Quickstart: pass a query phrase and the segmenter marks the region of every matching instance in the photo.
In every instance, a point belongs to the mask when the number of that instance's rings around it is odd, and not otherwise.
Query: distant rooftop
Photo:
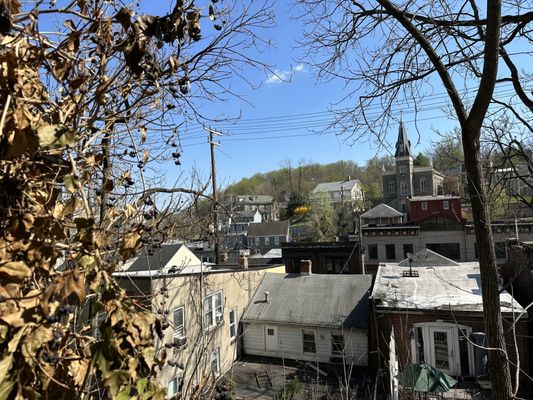
[[[407,199],[411,202],[422,201],[443,200],[447,200],[460,199],[460,197],[459,196],[447,195],[439,195],[435,196],[413,196]]]
[[[425,248],[419,251],[411,256],[411,264],[409,258],[407,258],[398,263],[399,266],[407,267],[411,266],[414,267],[447,266],[459,266],[460,264],[437,253],[431,250]]]
[[[313,190],[313,193],[322,192],[342,191],[343,190],[347,191],[351,191],[355,185],[359,185],[359,180],[353,178],[353,180],[330,182],[319,183]]]
[[[248,228],[248,237],[261,236],[283,236],[288,234],[288,230],[291,222],[287,221],[272,221],[257,223],[251,223]]]
[[[238,203],[243,204],[268,204],[272,203],[275,199],[271,196],[267,195],[235,195],[236,199]]]
[[[361,218],[366,219],[388,218],[392,218],[403,217],[402,213],[387,205],[383,203],[381,203],[361,215]]]

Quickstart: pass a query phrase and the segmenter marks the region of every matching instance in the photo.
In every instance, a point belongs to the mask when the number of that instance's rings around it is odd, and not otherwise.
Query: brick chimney
[[[303,275],[311,275],[312,271],[312,261],[310,260],[301,260],[300,263],[300,274]]]
[[[248,270],[249,263],[248,256],[244,255],[241,255],[239,258],[239,267],[244,270]]]

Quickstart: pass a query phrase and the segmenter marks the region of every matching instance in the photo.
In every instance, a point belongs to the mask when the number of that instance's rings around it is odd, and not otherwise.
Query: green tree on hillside
[[[311,235],[310,240],[321,242],[334,240],[337,230],[338,217],[329,197],[326,193],[313,193],[310,198],[311,211],[309,219],[311,227]]]

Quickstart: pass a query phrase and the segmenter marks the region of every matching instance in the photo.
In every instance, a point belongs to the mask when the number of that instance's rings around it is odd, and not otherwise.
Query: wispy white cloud
[[[301,72],[305,71],[305,68],[303,64],[297,64],[293,69],[293,71],[297,73],[297,72]]]
[[[292,70],[285,70],[275,69],[274,72],[269,75],[265,81],[266,84],[270,84],[289,83],[296,74],[305,71],[305,68],[303,64],[298,64],[290,69]]]

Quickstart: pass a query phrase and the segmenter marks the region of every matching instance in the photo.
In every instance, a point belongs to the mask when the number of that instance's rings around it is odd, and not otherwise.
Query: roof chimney
[[[301,260],[300,263],[300,274],[303,275],[311,275],[312,271],[312,261],[310,260]]]
[[[243,269],[244,270],[248,270],[249,264],[248,256],[245,255],[241,255],[239,258],[239,267]]]

